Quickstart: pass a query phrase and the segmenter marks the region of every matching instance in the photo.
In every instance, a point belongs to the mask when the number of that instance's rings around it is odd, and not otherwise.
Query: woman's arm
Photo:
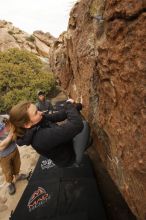
[[[67,120],[66,122],[58,126],[54,127],[41,129],[37,132],[36,133],[35,137],[34,135],[32,146],[37,146],[43,150],[41,151],[47,151],[47,146],[49,146],[48,151],[50,147],[51,148],[55,147],[63,143],[65,143],[72,140],[82,129],[83,127],[83,123],[81,117],[76,109],[73,104],[69,103],[68,103],[66,108]]]
[[[66,111],[67,107],[66,107],[69,102],[73,104],[73,102],[74,104],[74,106],[78,111],[79,113],[81,109],[82,111],[82,105],[81,103],[74,103],[74,102],[74,100],[70,99],[69,99],[64,107],[64,109],[59,111],[59,112],[54,113],[50,114],[46,114],[44,117],[48,120],[52,122],[60,122],[65,120],[66,118],[67,120],[67,115]]]
[[[12,140],[13,136],[13,132],[10,131],[8,135],[4,140],[0,142],[0,151],[1,151],[8,147],[10,143]]]
[[[61,110],[61,111],[55,113],[49,114],[45,114],[44,117],[46,120],[53,122],[59,122],[64,121],[67,117],[66,111],[65,110]]]

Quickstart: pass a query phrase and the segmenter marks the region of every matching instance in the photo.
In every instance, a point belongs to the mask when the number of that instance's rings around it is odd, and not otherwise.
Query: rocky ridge
[[[51,45],[54,43],[55,39],[50,33],[44,33],[41,31],[34,31],[32,35],[30,35],[27,33],[23,31],[18,28],[14,27],[12,23],[2,20],[0,20],[0,51],[4,51],[8,49],[13,48],[24,49],[34,53],[35,54],[41,57],[48,57],[48,55]]]

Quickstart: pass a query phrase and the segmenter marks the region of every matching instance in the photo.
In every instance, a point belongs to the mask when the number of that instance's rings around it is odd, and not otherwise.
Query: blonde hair
[[[12,108],[10,111],[9,116],[10,116],[9,120],[11,124],[11,125],[13,128],[14,134],[16,138],[19,137],[23,136],[25,132],[26,128],[25,130],[24,125],[30,121],[30,119],[28,113],[28,109],[32,103],[29,101],[24,101],[22,102],[21,102],[14,106]]]

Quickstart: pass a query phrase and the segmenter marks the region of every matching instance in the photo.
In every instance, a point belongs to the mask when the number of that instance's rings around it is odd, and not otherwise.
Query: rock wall
[[[80,0],[74,7],[71,12],[68,27],[68,31],[62,34],[55,42],[50,54],[51,67],[58,77],[62,86],[72,98],[79,100],[83,99],[84,109],[84,114],[90,122],[94,134],[95,146],[95,157],[98,152],[103,163],[122,194],[133,213],[141,220],[146,219],[146,141],[145,133],[146,133],[146,34],[146,0]]]

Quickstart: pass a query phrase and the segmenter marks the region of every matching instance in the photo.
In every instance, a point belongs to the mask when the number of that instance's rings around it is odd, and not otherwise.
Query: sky
[[[5,20],[13,23],[14,26],[30,34],[31,34],[36,30],[40,30],[44,32],[50,32],[54,37],[58,37],[63,31],[67,30],[67,27],[69,18],[69,14],[72,7],[77,0],[0,0],[0,20]]]

